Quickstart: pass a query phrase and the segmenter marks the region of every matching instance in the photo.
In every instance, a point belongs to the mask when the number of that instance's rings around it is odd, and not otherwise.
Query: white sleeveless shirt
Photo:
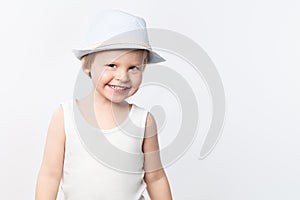
[[[64,114],[64,122],[66,138],[63,171],[61,187],[65,200],[144,200],[143,193],[147,186],[143,179],[144,175],[142,145],[144,134],[144,130],[148,111],[134,104],[132,104],[127,120],[117,127],[107,130],[100,130],[88,125],[80,113],[76,101],[72,99],[61,103]],[[100,136],[106,138],[110,147],[123,153],[119,155],[108,152],[106,147],[98,156],[93,150],[93,145],[84,140],[84,135],[89,133],[77,130],[87,130],[82,129],[80,123],[77,123],[76,116],[85,123],[90,128],[99,131],[94,134],[96,141]],[[136,128],[133,134],[126,134],[122,129],[126,121],[130,121],[135,125],[142,128]],[[101,145],[105,146],[104,143],[95,143],[97,148],[101,150]]]

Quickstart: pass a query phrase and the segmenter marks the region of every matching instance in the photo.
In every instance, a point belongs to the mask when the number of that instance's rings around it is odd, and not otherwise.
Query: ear
[[[84,73],[89,74],[90,72],[90,70],[85,68],[86,69],[83,68]]]
[[[83,72],[91,78],[91,70],[87,69],[83,69]]]
[[[144,70],[145,69],[148,62],[148,52],[149,51],[145,50],[144,60],[143,61],[142,68],[143,72]]]
[[[82,61],[82,68],[83,72],[91,78],[91,70],[89,69],[88,68],[85,62],[85,58],[84,58],[80,61]]]
[[[82,64],[82,69],[85,74],[89,75],[90,71],[91,70],[87,68],[84,62]]]

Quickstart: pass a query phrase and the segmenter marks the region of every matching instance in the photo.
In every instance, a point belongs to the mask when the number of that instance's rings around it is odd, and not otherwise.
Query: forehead
[[[139,62],[143,60],[145,58],[146,52],[145,50],[133,49],[123,49],[121,50],[110,50],[98,52],[95,57],[95,61],[98,62],[104,62],[121,61],[135,61]]]

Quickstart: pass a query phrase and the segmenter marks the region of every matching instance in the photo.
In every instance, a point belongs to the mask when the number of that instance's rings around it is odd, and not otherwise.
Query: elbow
[[[163,168],[160,169],[152,172],[146,172],[144,178],[144,179],[147,184],[150,184],[162,178],[166,177],[166,175]]]
[[[39,172],[38,175],[38,179],[48,179],[60,181],[62,176],[62,171],[60,170],[49,169],[44,167],[42,167]]]

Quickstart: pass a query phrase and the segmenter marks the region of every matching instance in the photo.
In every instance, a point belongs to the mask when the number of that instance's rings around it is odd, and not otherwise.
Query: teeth
[[[113,89],[122,90],[126,90],[127,88],[125,87],[121,87],[113,85],[109,86],[113,88]]]

